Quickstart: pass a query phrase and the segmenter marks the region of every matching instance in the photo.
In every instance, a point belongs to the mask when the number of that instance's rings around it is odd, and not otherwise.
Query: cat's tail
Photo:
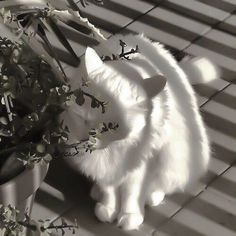
[[[183,69],[187,75],[190,83],[193,84],[198,84],[207,83],[217,79],[220,77],[220,71],[217,67],[212,61],[207,58],[203,57],[196,57],[194,58],[187,58],[180,62],[180,65]]]

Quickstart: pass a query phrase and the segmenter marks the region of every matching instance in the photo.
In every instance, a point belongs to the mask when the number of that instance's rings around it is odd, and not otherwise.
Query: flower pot
[[[37,190],[40,186],[46,175],[48,170],[48,164],[44,164],[38,163],[32,168],[26,168],[19,174],[10,180],[5,183],[0,185],[0,204],[6,206],[10,204],[20,210],[20,220],[24,219],[24,213],[30,215],[34,199],[35,194]],[[1,233],[1,228],[0,231]]]

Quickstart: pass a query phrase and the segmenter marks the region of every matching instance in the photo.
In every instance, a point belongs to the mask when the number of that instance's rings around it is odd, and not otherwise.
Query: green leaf
[[[55,21],[51,18],[47,18],[46,21],[50,27],[51,29],[57,37],[58,39],[62,44],[70,53],[78,62],[79,60],[79,59],[77,55],[76,54],[68,41],[57,25]]]
[[[81,89],[79,89],[75,91],[76,100],[75,100],[77,104],[81,106],[82,105],[85,103],[85,100],[83,92]]]
[[[66,81],[68,80],[64,70],[58,57],[58,56],[53,48],[44,31],[43,28],[45,28],[44,24],[43,23],[40,19],[34,20],[38,22],[38,28],[39,30],[37,32],[38,34],[42,39],[43,40],[48,51],[55,59],[60,69],[63,74]]]
[[[0,117],[0,123],[4,125],[7,125],[8,123],[7,119],[4,117]]]
[[[63,79],[63,77],[61,71],[59,70],[58,69],[55,64],[56,64],[56,59],[51,57],[47,51],[44,48],[41,43],[40,43],[34,38],[30,38],[29,40],[28,36],[27,36],[23,34],[22,37],[22,38],[26,45],[28,45],[32,50],[34,52],[38,55],[50,65],[52,70],[55,75],[56,82],[60,84],[62,83]]]
[[[92,108],[96,108],[99,107],[99,103],[94,99],[92,97],[91,102],[91,106]]]
[[[76,98],[76,103],[81,106],[82,105],[84,104],[85,100],[86,99],[82,96]]]

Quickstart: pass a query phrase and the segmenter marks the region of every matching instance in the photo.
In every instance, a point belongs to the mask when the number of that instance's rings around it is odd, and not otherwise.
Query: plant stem
[[[102,109],[102,113],[105,113],[105,107],[106,103],[99,100],[97,98],[90,94],[83,91],[82,91],[85,96],[89,97],[93,100],[94,100],[100,105]]]
[[[33,231],[36,231],[37,229],[36,225],[30,224],[25,222],[19,221],[17,221],[17,223]]]
[[[128,59],[127,56],[131,54],[134,54],[139,52],[138,46],[137,45],[135,49],[131,49],[130,51],[126,52],[123,51],[123,47],[122,49],[122,53],[118,56],[121,58],[124,57],[122,58]]]
[[[76,226],[72,225],[50,225],[52,226],[48,226],[47,228],[42,227],[44,230],[49,229],[60,229],[69,228],[73,228]]]

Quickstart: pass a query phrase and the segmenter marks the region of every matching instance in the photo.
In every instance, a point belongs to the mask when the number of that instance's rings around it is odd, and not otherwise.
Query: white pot
[[[46,175],[48,170],[48,164],[42,164],[38,163],[32,168],[27,168],[22,172],[18,175],[5,183],[0,185],[0,204],[6,206],[10,204],[20,210],[20,220],[24,219],[24,213],[30,215],[35,195],[36,191],[40,186]],[[0,231],[1,233],[1,228]]]

